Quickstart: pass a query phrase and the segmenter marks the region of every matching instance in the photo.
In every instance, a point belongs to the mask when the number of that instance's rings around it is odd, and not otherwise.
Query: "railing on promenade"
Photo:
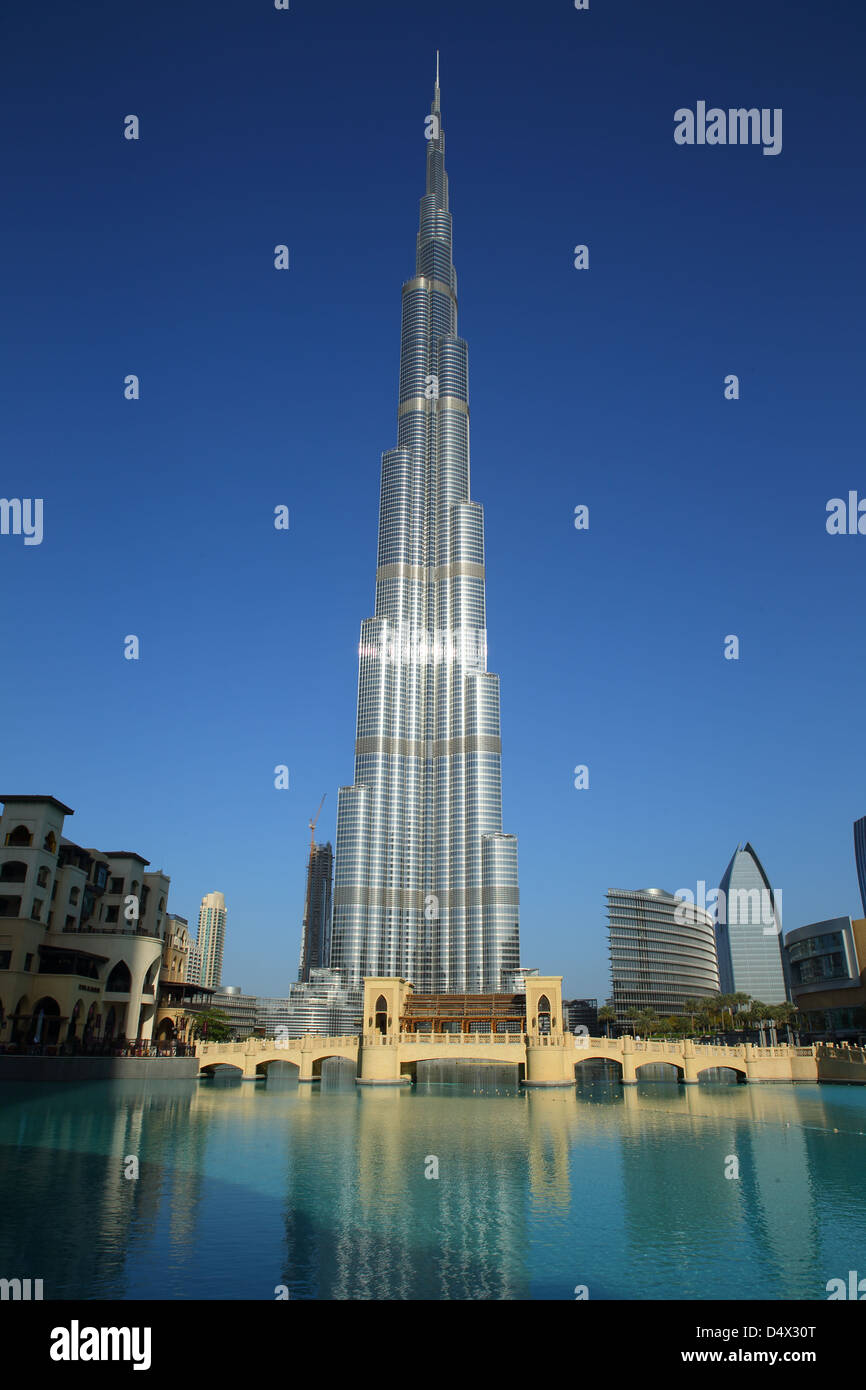
[[[110,1042],[75,1046],[68,1044],[7,1044],[0,1046],[0,1055],[68,1057],[141,1057],[150,1058],[195,1056],[194,1044],[141,1042],[131,1041],[116,1045]]]

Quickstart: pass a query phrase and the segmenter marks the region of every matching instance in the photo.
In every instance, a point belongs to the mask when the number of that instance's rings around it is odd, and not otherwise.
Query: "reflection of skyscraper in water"
[[[485,1098],[484,1124],[466,1128],[454,1124],[455,1096],[425,1097],[421,1103],[400,1088],[382,1088],[344,1097],[329,1097],[328,1105],[340,1104],[341,1142],[323,1164],[321,1111],[318,1105],[299,1106],[293,1114],[291,1167],[286,1202],[286,1268],[282,1278],[293,1296],[326,1299],[518,1299],[528,1296],[526,1202],[529,1138],[526,1099]],[[317,1173],[317,1184],[327,1183],[327,1202],[310,1189],[310,1172]],[[430,1157],[438,1161],[438,1178],[424,1177]],[[347,1143],[342,1121],[351,1124],[351,1141]]]
[[[15,1102],[7,1100],[0,1123],[0,1142],[4,1143],[6,1181],[16,1193],[16,1218],[0,1225],[0,1265],[6,1269],[27,1268],[43,1271],[45,1299],[137,1297],[136,1279],[144,1278],[139,1253],[157,1229],[165,1191],[164,1153],[174,1151],[180,1133],[188,1130],[195,1083],[171,1083],[170,1094],[148,1082],[116,1082],[96,1098],[90,1086],[64,1087],[62,1107],[57,1109],[52,1087],[28,1097],[20,1117],[18,1146],[6,1148],[5,1126],[16,1121]],[[158,1297],[158,1291],[148,1286],[141,1296]],[[28,1129],[37,1141],[28,1148]],[[137,1176],[125,1176],[136,1172],[129,1159],[137,1159]]]
[[[755,1243],[768,1267],[768,1297],[816,1297],[818,1215],[815,1202],[815,1175],[810,1159],[804,1129],[792,1118],[791,1092],[786,1086],[781,1094],[771,1086],[756,1085],[745,1088],[748,1113],[738,1127],[736,1138],[744,1225],[755,1233]]]
[[[675,1277],[682,1282],[681,1298],[707,1297],[712,1275],[706,1266],[706,1251],[718,1245],[724,1248],[727,1234],[732,1240],[742,1219],[737,1185],[724,1178],[724,1156],[735,1151],[735,1127],[721,1111],[712,1144],[698,1145],[697,1137],[708,1125],[691,1111],[712,1110],[712,1101],[697,1087],[659,1087],[650,1094],[632,1087],[624,1087],[617,1131],[623,1189],[623,1228],[627,1246],[623,1269],[633,1274],[637,1284],[611,1285],[607,1293],[610,1298],[669,1297],[654,1288],[654,1281],[668,1290],[674,1252],[689,1250],[689,1259],[678,1258]]]
[[[613,1287],[612,1298],[669,1297],[672,1277],[681,1285],[680,1298],[710,1298],[737,1277],[732,1261],[742,1260],[745,1248],[761,1266],[766,1299],[814,1297],[816,1218],[812,1178],[802,1129],[792,1122],[791,1088],[764,1085],[625,1088],[619,1130],[626,1233],[629,1245],[626,1267],[642,1270],[640,1296],[633,1287]],[[654,1277],[666,1293],[653,1293]],[[687,1260],[676,1254],[686,1250]]]

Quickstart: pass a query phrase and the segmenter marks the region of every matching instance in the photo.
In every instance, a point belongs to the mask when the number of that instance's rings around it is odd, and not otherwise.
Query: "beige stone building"
[[[63,835],[65,820],[75,813],[53,796],[2,796],[3,812],[0,818],[0,1045],[20,1049],[39,1044],[48,1050],[109,1045],[121,1039],[150,1040],[153,1029],[170,879],[161,871],[148,871],[148,861],[131,850],[102,851],[78,845]]]

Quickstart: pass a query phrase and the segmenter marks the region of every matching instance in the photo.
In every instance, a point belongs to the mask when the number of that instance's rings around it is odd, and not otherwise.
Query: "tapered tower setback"
[[[470,497],[467,345],[457,334],[457,296],[438,76],[425,132],[427,139],[426,193],[421,200],[415,276],[403,285],[397,445],[382,456],[375,616],[361,623],[354,783],[339,792],[331,965],[353,986],[366,975],[404,977],[422,991],[496,992],[519,961],[517,839],[502,832],[498,677],[486,670],[485,570],[483,508]]]

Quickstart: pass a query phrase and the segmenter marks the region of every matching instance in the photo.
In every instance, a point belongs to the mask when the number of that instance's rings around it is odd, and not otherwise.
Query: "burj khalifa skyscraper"
[[[382,455],[375,615],[361,623],[354,783],[339,790],[331,961],[351,989],[366,976],[402,976],[423,992],[498,992],[519,964],[519,900],[516,837],[502,832],[499,676],[487,671],[483,508],[470,497],[470,467],[467,345],[457,334],[457,296],[437,59],[433,103],[423,131],[427,140],[426,191],[421,200],[415,276],[403,285],[397,445]]]

